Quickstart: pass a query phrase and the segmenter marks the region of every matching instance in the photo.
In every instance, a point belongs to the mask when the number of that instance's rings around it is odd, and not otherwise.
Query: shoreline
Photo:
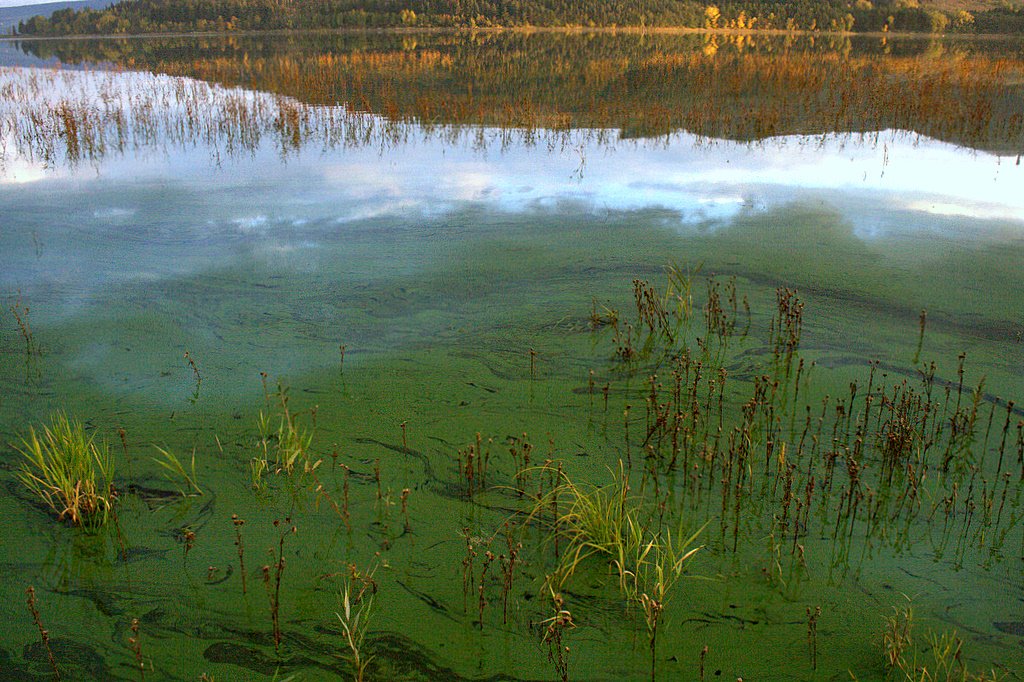
[[[508,27],[373,27],[351,28],[289,29],[236,31],[170,32],[118,34],[77,34],[61,36],[7,35],[0,36],[0,42],[77,40],[114,40],[187,38],[282,36],[307,35],[364,35],[379,34],[412,35],[432,34],[469,35],[492,33],[518,33],[527,35],[537,33],[559,34],[686,35],[829,37],[860,37],[876,39],[888,38],[915,39],[1019,40],[1024,42],[1024,35],[1008,33],[933,33],[898,31],[873,31],[867,32],[815,30],[701,28],[661,26],[617,26],[595,27],[571,26],[512,26]]]

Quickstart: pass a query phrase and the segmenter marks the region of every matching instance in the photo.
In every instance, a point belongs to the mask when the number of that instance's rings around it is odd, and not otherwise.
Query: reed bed
[[[586,388],[593,419],[621,439],[614,449],[623,459],[611,485],[575,484],[555,453],[537,471],[529,467],[527,436],[512,440],[511,490],[526,503],[523,528],[542,528],[538,561],[557,610],[543,636],[546,642],[560,635],[551,626],[572,620],[564,593],[577,571],[594,561],[607,564],[627,602],[636,606],[649,637],[652,680],[656,675],[656,645],[661,613],[669,591],[694,556],[696,535],[676,546],[684,527],[705,523],[701,540],[714,554],[754,557],[764,580],[792,599],[815,574],[840,582],[877,551],[908,552],[924,544],[934,556],[961,567],[967,555],[984,557],[985,564],[1014,560],[1015,533],[1024,527],[1024,418],[1015,403],[985,393],[983,379],[968,384],[965,355],[957,358],[955,380],[938,377],[935,362],[914,363],[911,372],[875,361],[865,364],[863,377],[850,381],[846,394],[828,395],[831,379],[801,347],[806,304],[796,291],[780,287],[775,293],[775,310],[765,326],[758,325],[734,279],[704,278],[670,266],[663,288],[640,279],[633,281],[635,311],[626,313],[595,303],[591,316],[592,332],[603,339],[611,369],[603,394],[619,396],[624,420],[616,426],[615,411],[592,399],[600,382],[592,371]],[[902,658],[908,628],[897,623],[886,629],[890,666],[913,679],[998,679],[996,672],[970,673],[961,656],[962,641],[948,633],[933,636],[930,649],[937,658],[922,664]],[[818,666],[820,606],[807,607],[806,636],[811,668]],[[557,675],[566,675],[566,660],[551,652]],[[907,345],[920,347],[925,323]]]
[[[938,378],[935,362],[923,363],[905,374],[878,362],[868,363],[863,377],[850,382],[846,395],[830,395],[814,384],[821,371],[801,350],[804,304],[796,292],[782,288],[776,292],[776,310],[768,325],[766,345],[752,347],[732,281],[723,299],[720,284],[709,278],[702,313],[703,325],[694,325],[683,308],[668,308],[678,271],[672,270],[663,297],[646,282],[635,281],[634,351],[624,352],[620,330],[628,316],[613,312],[614,323],[594,331],[611,337],[612,355],[633,377],[655,368],[632,399],[644,401],[644,418],[637,421],[639,448],[623,442],[622,453],[641,451],[643,462],[632,460],[643,484],[697,518],[713,518],[721,548],[736,553],[741,543],[769,538],[766,560],[769,577],[782,585],[806,571],[805,538],[826,537],[831,539],[830,570],[843,572],[859,560],[855,550],[883,545],[900,551],[913,542],[914,530],[924,526],[936,552],[962,557],[968,547],[999,557],[1007,553],[1010,533],[1021,526],[1024,443],[1020,439],[1021,412],[1015,403],[985,393],[984,378],[970,386],[963,354],[958,359],[956,380]],[[743,369],[744,379],[733,379],[735,350],[763,357],[763,365]],[[685,326],[700,330],[687,338],[665,332]]]

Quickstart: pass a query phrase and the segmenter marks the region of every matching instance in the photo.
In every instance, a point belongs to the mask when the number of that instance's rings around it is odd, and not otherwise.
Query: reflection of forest
[[[966,3],[907,0],[745,0],[633,0],[629,2],[577,2],[573,0],[418,0],[414,3],[385,0],[318,0],[314,2],[283,2],[275,0],[127,0],[102,10],[58,10],[48,17],[38,16],[20,24],[19,33],[34,35],[97,35],[210,31],[218,32],[386,27],[617,27],[670,27],[828,31],[960,33],[1021,33],[1024,29],[1024,9],[1017,3],[997,3],[985,0]]]
[[[1020,153],[1024,144],[1024,59],[1018,46],[994,43],[834,38],[590,33],[487,33],[470,36],[449,34],[395,35],[377,34],[231,38],[24,42],[21,49],[42,57],[57,57],[63,62],[102,62],[289,96],[311,105],[348,103],[354,108],[380,114],[393,121],[554,128],[615,128],[627,136],[656,136],[682,129],[707,136],[751,141],[779,135],[903,129],[975,148]]]

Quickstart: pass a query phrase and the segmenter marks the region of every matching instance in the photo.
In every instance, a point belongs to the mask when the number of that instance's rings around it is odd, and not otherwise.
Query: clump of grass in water
[[[657,636],[662,614],[668,600],[670,591],[681,576],[684,565],[701,547],[690,547],[703,528],[681,543],[674,541],[671,532],[666,529],[663,534],[644,531],[651,538],[639,548],[632,563],[633,569],[625,569],[619,564],[618,569],[625,578],[625,592],[631,601],[639,603],[642,608],[649,639],[651,681],[655,680]]]
[[[280,410],[275,415],[260,411],[257,424],[260,436],[260,444],[263,450],[262,463],[254,462],[251,468],[254,488],[262,488],[262,474],[273,464],[274,473],[293,474],[297,469],[304,473],[312,473],[321,464],[321,460],[314,461],[310,450],[314,434],[316,417],[316,407],[312,408],[308,411],[312,420],[312,426],[308,428],[302,425],[299,420],[300,413],[293,413],[289,406],[288,388],[279,383],[275,396]],[[267,394],[267,402],[270,403],[271,394]],[[276,429],[273,425],[276,416]]]
[[[642,591],[657,585],[658,573],[679,575],[684,564],[701,548],[691,546],[703,528],[681,542],[674,540],[670,529],[651,529],[653,517],[645,512],[642,498],[630,497],[627,475],[620,461],[619,473],[613,483],[600,487],[576,485],[561,467],[553,471],[560,482],[535,502],[530,518],[541,517],[547,510],[562,509],[552,521],[554,532],[562,541],[563,548],[556,571],[552,576],[558,586],[564,584],[589,557],[604,557],[617,570],[620,588],[626,596],[638,599]]]
[[[97,444],[92,436],[87,436],[81,423],[71,419],[64,413],[59,412],[51,417],[51,425],[42,427],[41,433],[30,427],[28,436],[14,447],[25,459],[17,476],[27,488],[57,513],[60,520],[68,519],[74,526],[95,527],[103,525],[111,512],[115,494],[113,485],[114,465],[106,444]]]
[[[267,484],[264,479],[264,475],[268,469],[267,459],[259,457],[255,457],[250,460],[249,465],[251,488],[257,492],[265,492],[267,488]]]
[[[889,679],[910,682],[994,682],[1001,679],[994,670],[977,673],[969,671],[962,658],[963,642],[955,632],[929,633],[927,640],[932,660],[919,660],[919,653],[915,652],[912,659],[907,659],[907,653],[912,645],[913,613],[912,606],[894,609],[893,615],[886,617],[882,637],[882,645]]]
[[[893,614],[885,618],[882,640],[882,644],[886,659],[887,668],[891,671],[897,668],[902,661],[905,653],[911,644],[911,632],[913,613],[911,606],[901,608],[895,608]]]
[[[562,540],[563,549],[554,572],[548,576],[549,588],[553,594],[566,583],[583,563],[592,557],[605,559],[617,571],[620,591],[629,604],[638,604],[643,612],[651,656],[651,679],[655,679],[657,637],[662,614],[672,588],[681,576],[685,563],[701,549],[692,546],[703,528],[680,542],[681,532],[674,536],[669,528],[654,528],[655,515],[646,511],[643,498],[630,496],[627,474],[621,463],[615,482],[605,486],[588,488],[575,484],[561,467],[547,469],[558,482],[546,494],[538,496],[529,518],[537,518],[551,511],[554,538]]]

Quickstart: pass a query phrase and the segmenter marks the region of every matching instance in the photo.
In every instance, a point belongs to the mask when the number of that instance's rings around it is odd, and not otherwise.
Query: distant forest
[[[946,12],[920,5],[917,0],[724,0],[714,5],[692,0],[590,0],[400,0],[125,0],[105,9],[59,10],[48,17],[35,17],[19,24],[18,33],[26,35],[124,34],[167,32],[212,32],[379,27],[603,27],[624,26],[841,31],[1024,33],[1024,6],[1014,4],[973,13],[966,11]]]

